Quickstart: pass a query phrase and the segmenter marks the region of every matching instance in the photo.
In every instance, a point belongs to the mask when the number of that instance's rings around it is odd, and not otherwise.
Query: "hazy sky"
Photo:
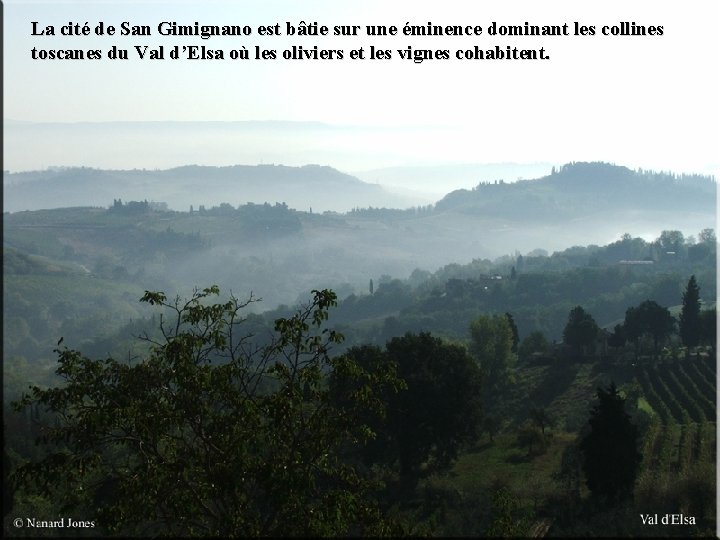
[[[552,162],[600,160],[636,167],[717,174],[720,144],[720,40],[717,0],[686,1],[541,1],[486,2],[478,1],[328,1],[265,0],[236,2],[5,2],[3,35],[5,55],[4,120],[41,122],[160,121],[234,121],[257,120],[316,121],[334,125],[397,129],[405,135],[362,141],[367,151],[403,155],[397,164],[445,162]],[[364,28],[357,37],[261,37],[256,32],[259,24],[297,23],[302,20],[327,25],[397,25],[400,35],[386,38],[365,36]],[[343,61],[229,60],[228,50],[244,46],[253,53],[255,45],[280,51],[294,45],[345,50]],[[90,23],[150,25],[152,36],[31,36],[32,21],[58,29],[69,22]],[[164,21],[182,24],[235,24],[252,26],[251,37],[178,37],[158,35],[157,25]],[[486,36],[488,25],[494,21],[502,25],[568,25],[571,33],[575,22],[596,27],[596,36]],[[549,61],[483,61],[454,59],[456,49],[473,49],[477,44],[482,50],[505,45],[546,50]],[[139,60],[133,46],[164,46],[166,56],[173,45],[201,45],[226,52],[226,60]],[[404,24],[425,25],[429,22],[442,25],[481,25],[483,36],[413,38],[401,35]],[[52,49],[100,49],[104,59],[94,61],[31,60],[31,48]],[[601,27],[625,22],[663,27],[663,36],[602,36]],[[398,59],[397,48],[450,49],[451,59],[416,63]],[[370,46],[392,50],[392,60],[349,60],[349,50],[363,47],[367,57]],[[129,50],[130,61],[111,61],[104,57],[112,44]],[[5,168],[11,168],[17,148],[5,141]],[[44,153],[50,152],[46,140],[31,152],[42,164]],[[53,153],[63,148],[63,136],[58,136]],[[134,166],[133,157],[128,147],[128,167]],[[220,139],[206,141],[207,145],[222,144]]]

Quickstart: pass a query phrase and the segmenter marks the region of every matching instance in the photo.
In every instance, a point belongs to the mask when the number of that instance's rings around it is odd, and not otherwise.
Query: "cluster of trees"
[[[486,409],[490,410],[497,399],[512,381],[512,370],[515,363],[517,347],[517,329],[511,314],[497,314],[495,315],[482,315],[473,320],[470,326],[471,350],[477,360],[483,375],[483,396]]]
[[[327,326],[329,311],[338,301],[330,290],[313,291],[313,299],[290,316],[275,319],[273,337],[265,343],[250,339],[243,310],[253,302],[230,297],[226,302],[211,303],[220,290],[215,286],[196,291],[187,301],[148,291],[141,300],[164,311],[155,332],[141,336],[147,349],[136,358],[93,360],[70,348],[57,349],[62,386],[34,389],[17,404],[18,410],[30,410],[34,432],[46,446],[37,459],[9,459],[14,472],[8,481],[14,495],[4,512],[7,517],[15,504],[27,510],[37,494],[56,502],[58,512],[97,517],[105,532],[114,534],[235,535],[373,535],[413,533],[412,526],[398,518],[398,509],[414,496],[419,481],[433,473],[447,471],[465,448],[485,429],[492,437],[502,425],[496,406],[513,383],[515,358],[532,344],[544,345],[542,334],[521,341],[511,314],[479,315],[469,327],[469,346],[449,342],[424,332],[393,337],[382,346],[358,344],[337,355],[344,336]],[[638,432],[627,413],[624,400],[614,385],[598,390],[598,402],[576,444],[589,490],[602,505],[618,505],[630,497],[639,468]],[[567,343],[581,348],[598,325],[578,306],[570,312],[566,334]],[[532,408],[533,429],[519,432],[519,443],[532,449],[539,433],[543,440],[554,420],[543,407]],[[693,278],[688,285],[684,324],[690,324],[696,289]],[[499,516],[487,531],[507,531]]]
[[[716,278],[713,271],[715,250],[713,230],[701,231],[702,241],[691,245],[685,243],[688,250],[696,247],[707,251],[707,257],[697,262],[686,258],[647,264],[620,264],[620,260],[640,260],[651,255],[651,244],[640,238],[624,238],[603,248],[595,246],[573,248],[548,256],[540,254],[503,258],[496,261],[476,260],[465,265],[453,264],[444,267],[432,274],[417,270],[406,280],[388,278],[374,283],[374,295],[351,294],[341,302],[337,318],[338,323],[347,326],[348,339],[381,344],[398,331],[427,329],[450,338],[461,339],[478,312],[512,312],[521,337],[539,331],[550,341],[562,339],[569,309],[580,304],[601,325],[624,317],[628,306],[637,306],[649,298],[663,306],[677,306],[682,302],[683,277],[694,273],[702,282],[706,299],[715,298]],[[388,319],[371,329],[366,321]],[[660,238],[674,236],[663,233]]]
[[[711,176],[687,175],[680,177],[661,172],[633,171],[625,167],[595,162],[577,162],[567,164],[552,171],[551,175],[535,180],[522,180],[511,183],[500,181],[479,184],[472,190],[457,190],[448,194],[435,205],[436,211],[458,210],[503,218],[510,216],[536,222],[557,222],[563,218],[580,217],[586,211],[602,212],[606,216],[627,208],[650,208],[654,210],[675,209],[685,204],[711,211],[716,191],[715,181]]]
[[[109,212],[127,215],[136,215],[145,214],[150,210],[150,206],[147,200],[141,201],[130,201],[124,204],[121,199],[113,199],[113,205],[108,210]]]
[[[688,350],[701,344],[710,345],[714,350],[716,337],[716,309],[701,310],[699,288],[694,274],[689,280],[683,295],[682,308],[678,321],[673,317],[668,308],[663,307],[653,300],[646,300],[627,309],[623,323],[615,325],[613,332],[607,336],[607,345],[617,348],[623,347],[627,341],[633,343],[637,357],[640,351],[640,342],[645,336],[652,340],[654,356],[658,355],[660,346],[672,335],[677,327],[680,341]],[[564,343],[584,354],[595,345],[601,330],[593,317],[580,306],[576,306],[570,312],[563,334]],[[532,353],[543,347],[543,339],[536,334],[531,338],[534,343]]]
[[[106,532],[125,534],[170,534],[215,536],[385,534],[401,530],[387,517],[378,499],[386,482],[407,494],[425,474],[449,468],[464,444],[475,438],[480,421],[480,369],[464,347],[445,342],[428,334],[407,334],[389,341],[384,349],[370,346],[355,347],[336,357],[331,354],[343,337],[324,323],[337,297],[330,290],[314,291],[313,300],[290,317],[275,320],[275,338],[260,346],[242,331],[242,310],[250,304],[232,297],[224,303],[206,303],[220,291],[215,286],[194,293],[189,300],[169,300],[163,293],[146,292],[141,301],[163,308],[158,331],[141,338],[148,347],[142,358],[93,360],[70,348],[57,349],[62,386],[44,389],[37,386],[17,404],[18,409],[47,410],[40,435],[48,450],[41,459],[19,465],[13,476],[20,502],[25,496],[35,492],[58,502],[60,511],[96,516]]]
[[[362,208],[356,207],[351,209],[347,214],[353,217],[367,218],[371,219],[390,220],[405,219],[426,216],[433,214],[433,205],[421,205],[403,209],[383,208],[375,208],[371,206],[366,208]]]
[[[359,452],[367,466],[382,464],[392,473],[398,474],[400,483],[404,490],[414,488],[420,478],[433,472],[447,470],[457,457],[463,446],[477,437],[481,419],[481,372],[478,365],[462,346],[445,342],[427,333],[409,334],[391,339],[384,348],[369,345],[354,347],[347,351],[344,356],[370,372],[382,371],[383,366],[391,366],[404,383],[403,391],[384,392],[385,413],[382,418],[375,418],[370,424],[377,437]],[[355,390],[355,386],[333,376],[330,387],[342,404]]]
[[[715,232],[705,229],[696,241],[665,230],[653,244],[627,236],[606,247],[573,248],[551,256],[539,251],[527,256],[446,266],[434,274],[417,270],[405,281],[385,275],[362,285],[370,294],[353,295],[337,306],[336,329],[350,335],[349,344],[323,325],[335,297],[329,290],[315,293],[310,305],[296,312],[285,307],[263,316],[240,317],[240,309],[253,307],[240,302],[205,305],[216,289],[197,292],[187,303],[170,301],[158,293],[146,293],[144,301],[168,309],[175,324],[145,338],[150,350],[129,361],[95,361],[74,350],[58,350],[63,387],[38,388],[24,402],[31,426],[49,443],[42,458],[17,468],[17,503],[30,509],[31,494],[40,492],[87,515],[101,516],[108,532],[200,534],[372,534],[397,531],[390,509],[414,490],[423,477],[447,469],[482,429],[492,437],[505,425],[503,403],[514,390],[516,359],[550,352],[560,335],[577,356],[588,352],[603,335],[611,348],[633,344],[637,355],[651,348],[655,355],[677,328],[679,341],[688,348],[715,344],[716,310],[704,309],[695,275],[684,285],[680,277],[699,267],[705,298],[715,297],[715,275],[705,264],[715,252]],[[16,386],[42,371],[34,361],[61,335],[95,357],[124,348],[128,342],[114,338],[118,320],[134,319],[124,330],[135,335],[159,324],[110,298],[109,282],[88,278],[82,286],[103,289],[93,303],[55,286],[51,303],[14,286],[6,296],[4,324],[7,350],[18,360],[5,369]],[[206,246],[198,235],[165,229],[108,234],[128,257],[152,265],[151,257],[171,258]],[[261,232],[285,218],[291,230],[298,217],[283,205],[251,205],[235,208],[225,210],[244,228],[253,222]],[[12,280],[36,286],[27,277],[67,276],[44,259],[7,249],[6,273]],[[96,258],[93,274],[119,280],[130,277],[115,258]],[[545,408],[532,409],[533,430],[522,433],[531,450],[550,423]],[[653,265],[618,266],[619,258],[648,258]],[[597,323],[623,317],[623,321],[607,336]],[[265,341],[245,339],[248,334],[263,335],[274,327],[274,338]],[[108,231],[88,226],[82,233],[87,240]],[[621,500],[626,487],[604,494],[606,500]],[[302,516],[303,526],[287,526],[288,516]],[[30,454],[11,453],[13,468]],[[676,321],[666,307],[683,303]],[[30,363],[18,356],[29,350]],[[206,212],[188,219],[206,220]],[[125,300],[140,296],[124,291]],[[230,486],[226,478],[243,478]],[[596,465],[600,456],[585,458]],[[589,485],[594,472],[585,470]],[[235,274],[238,266],[225,264]]]
[[[366,294],[372,266],[365,260],[352,260],[352,270],[341,269],[352,257],[329,247],[318,251],[294,234],[302,224],[331,218],[297,212],[282,204],[224,205],[199,213],[153,212],[149,202],[142,220],[135,215],[125,215],[136,203],[115,200],[110,212],[92,208],[11,214],[5,242],[16,249],[6,250],[5,271],[9,294],[3,311],[16,331],[6,343],[6,357],[50,363],[52,344],[59,333],[80,337],[81,341],[105,337],[138,314],[133,301],[144,288],[185,291],[204,278],[210,263],[217,281],[236,290],[263,290],[268,307],[297,298],[300,289],[327,279],[325,268],[337,268],[330,283],[342,299],[335,320],[347,336],[347,344],[372,343],[382,346],[387,340],[406,331],[427,331],[452,339],[464,339],[468,326],[479,312],[512,313],[521,338],[539,330],[549,342],[561,339],[569,309],[580,304],[602,324],[622,318],[627,307],[651,298],[664,307],[680,304],[682,277],[695,273],[702,284],[706,299],[715,297],[715,238],[713,230],[701,231],[696,240],[686,236],[676,257],[645,266],[618,265],[618,260],[652,258],[651,242],[628,236],[608,246],[574,247],[549,256],[541,250],[522,255],[448,265],[433,273],[417,269],[405,280],[374,276],[374,294]],[[73,311],[48,310],[41,291],[52,291],[52,305],[72,304]],[[675,231],[664,231],[657,241],[668,246],[679,239]],[[98,305],[111,320],[99,322]],[[339,217],[330,229],[349,226]],[[97,278],[105,283],[88,283],[87,277]],[[41,273],[54,279],[37,279]]]
[[[48,452],[40,461],[23,464],[15,473],[22,490],[37,491],[62,503],[60,510],[74,509],[76,515],[95,515],[106,532],[124,534],[166,534],[222,536],[295,535],[322,535],[355,532],[374,534],[386,532],[387,525],[372,498],[372,479],[341,458],[346,447],[375,436],[366,424],[358,421],[354,410],[375,411],[379,406],[376,389],[400,384],[392,369],[368,373],[346,357],[331,358],[330,348],[342,339],[338,333],[321,327],[336,297],[329,291],[316,291],[311,303],[290,318],[276,321],[276,338],[267,346],[254,348],[240,332],[241,310],[248,305],[233,298],[226,302],[207,305],[202,300],[219,292],[215,286],[196,292],[188,301],[168,301],[164,294],[147,292],[142,301],[165,308],[167,317],[161,324],[159,338],[144,336],[151,348],[141,361],[91,360],[74,350],[60,349],[58,373],[66,382],[58,388],[43,389],[36,387],[20,406],[40,405],[53,415],[53,421],[43,428],[42,439],[48,443]],[[326,385],[326,370],[354,383],[357,389],[342,406],[335,403]]]
[[[575,306],[570,312],[563,334],[564,343],[578,349],[581,349],[584,354],[586,348],[592,346],[596,338],[599,331],[599,327],[591,315],[585,312],[581,306]]]
[[[716,236],[713,228],[701,229],[696,238],[694,235],[686,236],[679,230],[663,230],[657,238],[651,241],[647,241],[639,237],[633,237],[625,232],[619,240],[603,246],[592,245],[586,246],[575,246],[549,255],[545,253],[530,253],[525,256],[517,255],[514,260],[509,260],[506,264],[514,264],[518,271],[539,270],[555,270],[581,266],[597,266],[608,264],[643,262],[651,264],[662,263],[664,268],[703,262],[713,263],[716,251]]]
[[[659,346],[671,336],[677,326],[681,343],[689,350],[701,344],[705,344],[714,348],[716,337],[716,309],[701,310],[699,290],[694,274],[689,280],[683,296],[682,309],[677,322],[667,309],[650,300],[646,300],[636,307],[629,308],[626,312],[624,323],[616,326],[610,340],[610,344],[614,346],[622,346],[626,340],[633,342],[637,354],[639,350],[639,344],[642,336],[648,336],[652,339],[654,356],[658,354]]]

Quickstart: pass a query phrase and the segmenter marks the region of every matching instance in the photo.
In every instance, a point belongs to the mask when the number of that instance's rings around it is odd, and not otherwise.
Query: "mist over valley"
[[[472,131],[430,126],[394,128],[339,126],[310,122],[97,122],[70,124],[6,122],[3,231],[3,382],[15,464],[28,455],[41,407],[34,404],[27,414],[10,412],[6,401],[19,398],[32,385],[55,387],[70,373],[76,383],[97,382],[101,391],[133,400],[141,404],[104,415],[148,413],[135,427],[176,418],[192,431],[198,417],[185,413],[211,395],[219,398],[205,409],[221,432],[249,425],[247,411],[235,412],[237,385],[227,393],[212,381],[237,359],[237,376],[264,382],[251,401],[301,399],[297,411],[303,427],[308,397],[320,411],[331,368],[348,362],[369,368],[372,381],[399,368],[414,406],[392,404],[395,392],[382,398],[403,429],[455,426],[457,441],[438,434],[420,462],[404,465],[391,444],[379,443],[387,457],[378,462],[389,500],[409,501],[398,512],[415,521],[420,504],[451,509],[435,530],[465,537],[496,531],[498,478],[508,479],[512,495],[536,521],[521,530],[561,530],[573,537],[586,532],[586,514],[564,519],[571,502],[593,503],[557,483],[577,446],[597,389],[616,381],[640,430],[647,459],[634,492],[643,512],[670,496],[685,500],[704,527],[714,529],[717,255],[717,184],[706,168],[671,172],[633,168],[638,164],[579,161],[559,165],[543,160],[515,163],[501,152],[490,161]],[[257,447],[279,453],[261,461],[272,467],[286,459],[287,429],[283,423],[274,445]],[[453,446],[458,459],[433,456],[438,443]],[[250,429],[237,440],[263,440],[264,432]],[[198,439],[190,438],[177,463],[182,466]],[[286,372],[292,391],[273,393],[283,376]],[[695,320],[687,322],[687,298],[694,298]],[[137,385],[135,377],[157,368],[153,377]],[[375,426],[391,438],[397,435],[390,424]],[[407,420],[408,410],[435,418]],[[191,317],[173,328],[167,322],[180,315]],[[233,461],[246,475],[244,456]],[[215,451],[214,439],[198,458]],[[295,367],[306,382],[292,381]],[[174,354],[180,342],[189,356]],[[447,410],[446,397],[461,408]],[[667,462],[668,448],[679,456]],[[526,478],[531,463],[536,480]],[[382,363],[391,371],[372,371]]]
[[[717,2],[624,2],[427,2],[248,0],[241,2],[9,2],[2,6],[4,49],[3,128],[3,529],[5,537],[170,537],[711,538],[717,536],[717,256],[720,101],[717,72]]]
[[[589,246],[587,254],[564,266],[593,265],[592,250],[620,240],[625,233],[651,244],[665,231],[680,230],[692,243],[700,231],[714,227],[716,216],[716,183],[711,177],[637,171],[604,163],[576,163],[563,166],[540,178],[509,183],[501,179],[481,181],[474,188],[454,190],[433,203],[393,209],[393,197],[376,184],[368,184],[330,167],[265,165],[220,167],[188,166],[165,170],[102,170],[87,168],[68,168],[5,174],[4,251],[34,274],[34,267],[47,279],[64,276],[73,283],[45,293],[56,295],[68,285],[67,295],[81,287],[78,278],[112,280],[111,291],[123,288],[188,292],[194,286],[215,284],[242,297],[251,292],[264,300],[250,308],[261,311],[303,300],[312,289],[327,287],[336,290],[341,299],[352,294],[367,294],[369,280],[406,279],[441,271],[444,267],[479,264],[489,273],[507,274],[519,255],[549,255],[576,246]],[[5,265],[9,294],[23,296],[29,281]],[[133,294],[124,294],[129,311],[134,312]],[[658,250],[638,258],[660,258]],[[43,292],[35,286],[33,294],[40,302]]]

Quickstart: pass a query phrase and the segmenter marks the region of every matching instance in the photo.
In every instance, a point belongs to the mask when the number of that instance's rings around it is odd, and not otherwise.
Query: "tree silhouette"
[[[653,340],[653,352],[657,357],[659,344],[670,336],[674,329],[675,325],[675,320],[670,313],[668,309],[661,306],[651,300],[646,300],[636,307],[629,308],[626,312],[624,324],[625,333],[629,339],[635,342],[637,355],[639,338],[645,334],[649,334]]]
[[[608,345],[612,347],[621,347],[625,344],[627,337],[624,327],[620,324],[616,324],[611,334],[608,338]]]
[[[700,321],[702,332],[702,338],[703,342],[709,344],[712,348],[714,355],[716,350],[717,330],[717,317],[716,308],[709,310],[705,310],[700,313]]]
[[[532,332],[524,338],[518,349],[518,354],[519,358],[525,360],[531,357],[532,353],[538,353],[545,354],[548,350],[550,345],[542,332],[537,330]]]
[[[470,323],[471,342],[471,351],[478,363],[483,376],[483,389],[484,403],[486,407],[490,406],[493,397],[499,393],[510,380],[511,368],[515,360],[515,356],[512,351],[513,341],[513,333],[507,315],[482,315]]]
[[[683,294],[682,308],[679,319],[679,331],[683,344],[689,348],[697,346],[699,343],[702,331],[700,323],[700,300],[699,289],[694,274],[689,279],[685,292]]]
[[[717,242],[715,233],[714,229],[710,228],[706,228],[699,232],[698,238],[700,242],[708,244],[714,244]]]
[[[540,429],[543,436],[545,435],[545,428],[554,426],[554,419],[549,415],[544,407],[532,406],[530,412],[530,417],[533,424]]]
[[[680,256],[684,243],[684,236],[682,232],[677,230],[663,230],[656,242],[656,243],[661,252],[660,257],[664,259],[671,254],[674,256]]]
[[[525,424],[518,430],[516,438],[517,445],[522,448],[528,447],[527,457],[530,457],[533,453],[533,449],[535,448],[536,453],[541,453],[544,449],[544,436],[538,431],[536,427],[528,424]]]
[[[580,447],[583,457],[583,469],[585,473],[587,486],[595,497],[610,505],[631,497],[642,457],[637,448],[638,431],[636,426],[631,423],[630,417],[625,410],[625,402],[613,382],[606,389],[598,388],[597,392],[598,402],[593,409],[589,420],[590,430],[581,440]]]
[[[447,469],[457,456],[463,444],[474,439],[481,429],[480,383],[480,369],[463,347],[445,342],[427,333],[407,334],[389,340],[384,350],[376,346],[368,345],[352,347],[345,354],[351,365],[355,365],[382,380],[392,380],[395,375],[400,376],[401,384],[374,388],[383,405],[384,415],[362,410],[353,412],[359,422],[368,426],[376,436],[362,448],[356,447],[354,453],[359,456],[366,466],[381,465],[399,474],[403,490],[412,491],[422,476],[434,471]],[[330,393],[337,404],[347,411],[348,396],[364,392],[355,378],[348,380],[346,376],[332,376],[330,380]]]
[[[512,347],[511,349],[513,353],[518,353],[518,346],[520,342],[519,337],[518,329],[513,317],[509,312],[505,312],[510,328],[512,332]]]
[[[586,312],[581,306],[577,306],[570,311],[567,323],[563,332],[563,338],[565,343],[575,348],[584,350],[592,345],[599,332],[599,328],[592,316]]]
[[[480,429],[481,411],[480,393],[481,387],[481,376],[477,365],[462,347],[444,342],[428,333],[408,334],[394,338],[386,344],[387,354],[397,367],[397,375],[407,383],[407,390],[390,395],[387,405],[387,429],[392,443],[391,447],[396,449],[400,475],[407,487],[414,487],[421,475],[421,467],[425,466],[425,472],[447,469],[456,458],[462,445],[474,439]]]
[[[358,410],[380,410],[374,390],[394,381],[390,372],[368,373],[346,357],[331,358],[328,353],[343,337],[325,326],[329,308],[337,303],[333,291],[314,291],[313,299],[291,317],[275,320],[275,338],[267,345],[255,347],[242,330],[241,310],[248,305],[232,297],[226,302],[207,305],[206,300],[220,292],[215,286],[194,292],[190,299],[168,300],[162,292],[146,292],[142,300],[163,310],[158,338],[145,336],[150,348],[144,358],[131,361],[92,360],[71,349],[58,350],[59,364],[57,372],[66,383],[57,388],[34,388],[18,407],[41,405],[56,414],[57,424],[46,426],[42,437],[50,445],[46,457],[19,467],[16,477],[27,490],[40,489],[43,495],[61,500],[60,509],[72,515],[79,508],[91,508],[108,533],[124,535],[219,536],[322,536],[364,532],[373,535],[389,531],[372,494],[376,482],[342,459],[345,448],[373,437],[370,428],[359,419]],[[348,397],[353,407],[338,407],[329,396],[326,376],[329,372],[353,379],[362,391]]]

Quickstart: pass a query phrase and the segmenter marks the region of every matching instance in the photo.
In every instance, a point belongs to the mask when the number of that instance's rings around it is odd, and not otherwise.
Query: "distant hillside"
[[[501,181],[481,183],[472,190],[458,190],[449,194],[436,204],[436,210],[503,218],[514,221],[538,221],[549,223],[594,216],[606,219],[620,214],[629,214],[671,212],[683,219],[692,214],[713,216],[716,212],[716,183],[711,177],[696,175],[679,175],[664,173],[633,171],[625,167],[601,163],[572,163],[563,166],[543,178],[507,183]]]
[[[81,206],[107,206],[115,199],[165,202],[171,209],[182,210],[203,205],[208,207],[225,202],[235,206],[247,203],[284,202],[292,208],[319,211],[346,211],[354,207],[377,206],[403,207],[408,205],[403,197],[386,192],[378,185],[365,183],[354,177],[327,166],[309,165],[298,167],[275,165],[261,165],[253,166],[238,165],[225,167],[187,166],[164,170],[105,170],[89,168],[59,168],[41,171],[4,174],[4,211],[19,211]]]
[[[445,195],[455,187],[472,186],[482,181],[501,179],[512,182],[523,179],[540,177],[550,171],[552,165],[548,163],[511,163],[473,163],[407,166],[396,166],[352,172],[359,178],[370,183],[377,183],[387,187],[411,188],[417,192],[431,196],[435,200]]]
[[[475,189],[454,191],[433,205],[409,210],[387,209],[402,206],[378,185],[367,184],[327,166],[292,167],[268,165],[220,167],[189,166],[166,170],[130,170],[120,171],[73,168],[5,175],[5,211],[16,212],[24,208],[51,208],[93,205],[105,210],[115,201],[162,201],[181,212],[176,215],[160,211],[152,220],[145,215],[136,236],[112,240],[136,249],[147,225],[162,233],[169,227],[185,234],[199,234],[215,246],[243,244],[243,253],[265,254],[275,250],[300,265],[298,257],[314,257],[307,268],[333,268],[335,283],[365,281],[372,275],[408,276],[415,268],[434,270],[450,262],[467,263],[476,258],[492,258],[517,252],[527,253],[537,248],[553,251],[576,245],[607,244],[627,233],[652,241],[664,230],[679,230],[688,236],[716,226],[716,182],[704,176],[633,171],[625,167],[599,163],[571,163],[539,179],[508,183],[482,182]],[[48,219],[54,228],[58,217],[76,213],[25,215],[14,213],[6,221],[5,244],[14,238],[8,230]],[[344,215],[320,215],[324,209],[355,208]],[[300,236],[280,240],[279,231],[289,231]],[[253,208],[244,204],[270,202],[269,207]],[[108,225],[102,211],[94,225]],[[199,259],[198,272],[207,266],[207,258]],[[47,233],[39,234],[32,242],[45,242]],[[341,270],[334,261],[338,256],[344,261]],[[23,229],[26,236],[36,229]],[[199,213],[201,204],[209,212]],[[151,206],[162,211],[162,205]]]

